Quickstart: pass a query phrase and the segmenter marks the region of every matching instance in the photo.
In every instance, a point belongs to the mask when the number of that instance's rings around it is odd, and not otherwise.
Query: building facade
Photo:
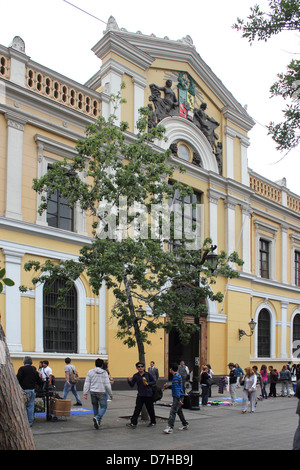
[[[67,307],[58,313],[52,305],[60,285],[55,285],[47,295],[42,286],[26,293],[19,291],[19,285],[30,285],[30,274],[23,269],[28,260],[50,260],[77,259],[81,246],[90,242],[93,222],[77,206],[71,209],[58,193],[53,196],[45,213],[37,213],[41,198],[32,188],[33,179],[42,176],[54,161],[74,158],[76,142],[85,135],[85,128],[101,115],[107,118],[112,112],[111,94],[120,91],[122,81],[127,85],[121,92],[126,101],[117,111],[117,120],[129,122],[129,137],[134,138],[139,107],[149,106],[152,111],[148,126],[164,125],[167,141],[158,145],[172,149],[171,161],[185,166],[185,173],[179,176],[181,183],[192,186],[203,207],[201,225],[203,238],[210,236],[219,251],[238,252],[244,263],[238,279],[218,278],[216,289],[225,294],[222,304],[208,303],[208,315],[200,319],[201,331],[198,356],[200,364],[209,362],[216,374],[226,374],[228,362],[237,362],[242,366],[267,364],[279,367],[288,361],[298,362],[300,349],[300,197],[290,192],[283,182],[272,182],[248,169],[247,150],[250,144],[248,134],[255,122],[199,55],[189,35],[177,41],[122,30],[111,16],[102,38],[92,49],[99,59],[99,69],[84,86],[34,61],[26,54],[24,40],[16,36],[9,47],[0,46],[0,264],[6,270],[6,275],[15,281],[15,287],[5,289],[0,295],[1,320],[15,368],[20,367],[24,355],[31,355],[37,365],[41,359],[48,359],[56,377],[64,377],[64,357],[70,356],[83,377],[98,356],[108,361],[111,374],[119,378],[127,377],[134,369],[138,351],[126,347],[116,337],[117,325],[110,313],[114,300],[103,285],[98,297],[93,294],[86,277],[82,276],[75,282],[67,300]],[[167,377],[169,361],[183,359],[192,368],[195,352],[179,343],[175,331],[168,334],[160,331],[151,337],[152,344],[146,347],[146,361],[154,360],[162,376]],[[239,329],[250,335],[248,323],[253,318],[256,324],[253,336],[239,336]]]

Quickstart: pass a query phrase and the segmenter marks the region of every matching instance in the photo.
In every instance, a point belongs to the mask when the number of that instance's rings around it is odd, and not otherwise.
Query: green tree
[[[164,216],[158,218],[155,231],[150,219],[154,207],[164,208],[178,190],[183,200],[193,193],[192,189],[174,181],[174,172],[176,168],[169,163],[170,150],[164,152],[153,143],[164,138],[164,130],[160,125],[147,131],[149,108],[141,108],[141,117],[137,124],[139,132],[135,137],[127,132],[127,124],[123,122],[117,128],[114,114],[107,121],[102,117],[87,128],[87,137],[77,143],[77,154],[73,160],[55,163],[46,175],[34,181],[34,189],[42,195],[41,213],[47,208],[47,199],[56,190],[72,205],[79,204],[82,210],[93,217],[94,236],[89,244],[81,248],[78,261],[70,260],[55,263],[48,260],[44,264],[34,261],[26,263],[25,270],[34,270],[33,284],[54,280],[58,277],[66,279],[66,290],[84,271],[96,296],[103,283],[114,294],[115,303],[111,313],[117,320],[119,329],[117,335],[128,347],[137,346],[139,359],[145,363],[145,344],[150,343],[150,335],[160,328],[176,328],[180,333],[182,341],[188,342],[191,334],[197,326],[184,324],[184,314],[189,313],[197,318],[206,307],[199,299],[222,300],[222,293],[213,293],[211,286],[219,273],[233,278],[239,274],[230,267],[225,253],[220,253],[218,270],[213,271],[206,261],[203,265],[203,256],[209,253],[211,240],[206,240],[202,250],[188,249],[191,238],[183,236],[179,246],[171,251],[165,248],[169,244],[174,245],[175,230],[173,224],[169,225],[168,237],[164,231]],[[184,284],[193,286],[193,303],[189,294],[174,288]],[[243,263],[234,252],[230,258],[239,264]],[[117,106],[120,101],[120,93],[113,98]],[[167,312],[169,323],[163,318]],[[64,289],[60,299],[63,303]],[[202,279],[198,283],[200,271]],[[82,172],[87,176],[83,180]]]
[[[32,433],[29,425],[26,411],[24,393],[21,388],[15,374],[9,352],[4,331],[1,324],[1,314],[0,316],[0,450],[34,450],[35,446]],[[4,285],[10,287],[14,285],[14,281],[5,276],[5,270],[3,267],[0,271],[0,294],[3,290]]]
[[[268,125],[269,133],[277,144],[277,149],[281,151],[288,151],[294,148],[299,144],[300,138],[300,60],[294,58],[287,67],[286,73],[282,73],[278,74],[278,80],[270,87],[271,96],[280,96],[287,101],[286,107],[283,111],[284,118],[282,122],[276,124],[272,122]],[[252,7],[251,12],[246,21],[239,18],[232,27],[242,32],[242,37],[247,38],[251,44],[255,39],[266,41],[273,36],[278,34],[283,31],[300,31],[300,5],[299,0],[270,0],[269,5],[270,11],[266,12],[262,11],[259,5]]]

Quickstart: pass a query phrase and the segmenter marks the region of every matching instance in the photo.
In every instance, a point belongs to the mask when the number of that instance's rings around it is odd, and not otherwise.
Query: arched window
[[[293,357],[298,358],[300,357],[300,314],[296,314],[293,321],[293,346],[292,344],[293,350]]]
[[[62,279],[58,279],[53,282],[51,281],[46,282],[44,288],[43,311],[43,334],[44,352],[77,353],[77,293],[75,287],[69,290],[64,297],[65,301],[65,306],[60,308],[55,307],[57,302],[60,289],[65,287],[65,281]]]
[[[270,314],[268,310],[264,308],[260,311],[258,319],[258,357],[270,357],[271,348],[271,335],[270,328],[271,324],[270,319]]]

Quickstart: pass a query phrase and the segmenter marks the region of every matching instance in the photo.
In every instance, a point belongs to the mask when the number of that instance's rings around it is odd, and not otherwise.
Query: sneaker
[[[146,426],[149,427],[155,427],[156,425],[156,423],[150,423]]]
[[[169,434],[173,433],[173,429],[171,427],[167,427],[163,432],[164,433]]]
[[[99,429],[99,423],[96,417],[94,417],[93,420],[94,425],[95,429]]]
[[[131,423],[127,423],[126,426],[130,428],[135,429],[136,427],[137,426]]]
[[[80,402],[78,402],[73,405],[74,406],[82,406],[82,403]]]
[[[189,424],[187,423],[186,425],[182,425],[182,426],[178,428],[178,430],[183,431],[184,430],[188,430],[189,428]]]

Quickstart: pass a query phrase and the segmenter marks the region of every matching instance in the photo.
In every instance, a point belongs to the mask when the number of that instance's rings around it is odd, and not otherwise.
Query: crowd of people
[[[243,370],[237,363],[228,363],[229,374],[226,378],[232,406],[236,406],[237,398],[236,391],[238,387],[243,387],[242,413],[246,413],[250,402],[250,412],[254,413],[257,399],[266,399],[279,396],[286,397],[294,395],[300,399],[300,364],[285,364],[279,372],[272,366],[262,365],[259,369],[257,366],[247,367]],[[89,391],[93,410],[93,423],[95,428],[99,429],[103,417],[107,409],[107,401],[113,399],[112,386],[113,380],[107,368],[108,364],[101,359],[96,359],[94,368],[88,371],[83,385],[83,397],[87,400]],[[153,396],[153,388],[159,378],[159,372],[155,365],[154,361],[150,361],[150,366],[146,372],[144,363],[138,361],[136,365],[137,372],[127,379],[128,385],[133,388],[136,384],[137,390],[137,396],[134,410],[127,427],[134,429],[137,425],[143,406],[146,407],[150,420],[148,426],[153,428],[156,424]],[[54,384],[54,376],[47,360],[41,361],[38,370],[33,366],[31,357],[25,357],[23,366],[18,369],[17,378],[22,389],[26,392],[28,397],[26,406],[29,423],[32,427],[34,416],[34,407],[36,390],[46,390]],[[183,360],[179,365],[173,364],[169,371],[172,378],[171,385],[164,384],[164,389],[168,388],[172,390],[172,402],[167,427],[163,432],[170,435],[173,431],[176,415],[182,423],[178,430],[187,430],[189,426],[182,409],[185,395],[191,379],[191,373]],[[83,406],[76,388],[77,381],[73,378],[78,375],[76,369],[71,363],[71,358],[65,358],[65,380],[62,399],[66,399],[70,391],[75,396],[76,402],[74,406]],[[202,393],[202,406],[208,406],[208,399],[211,395],[211,388],[214,374],[210,365],[202,365],[199,380]],[[300,447],[300,406],[299,411],[299,426],[295,434],[295,445]],[[292,386],[293,382],[297,382],[297,388]],[[269,383],[269,393],[266,391]],[[277,390],[278,384],[282,389]]]

